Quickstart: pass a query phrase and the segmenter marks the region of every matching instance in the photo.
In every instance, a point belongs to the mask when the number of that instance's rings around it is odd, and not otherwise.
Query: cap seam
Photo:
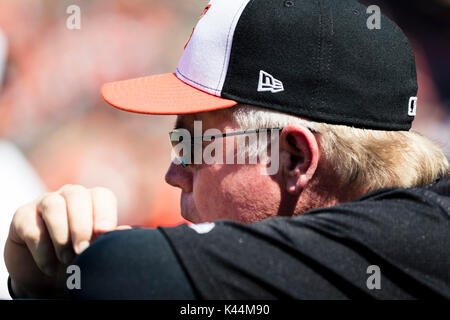
[[[227,58],[229,44],[230,40],[230,36],[231,30],[234,24],[234,22],[239,12],[241,12],[241,9],[244,5],[244,1],[240,7],[239,7],[232,20],[232,22],[229,28],[228,34],[227,37],[226,50],[222,67],[222,70],[219,79],[219,81],[215,90],[216,91],[218,92],[221,91],[219,88],[222,81],[222,78],[224,71]],[[239,20],[236,25],[235,30],[236,30]],[[231,55],[231,47],[230,49],[230,57]],[[247,5],[250,3],[248,2],[245,4]],[[224,84],[225,82],[225,78],[223,82]]]
[[[317,101],[319,105],[322,103],[320,96],[319,88],[320,88],[321,74],[321,70],[322,48],[322,41],[323,37],[322,22],[323,17],[322,16],[321,4],[320,0],[317,0],[317,5],[319,13],[318,17],[319,19],[319,24],[318,31],[319,35],[317,39],[318,51],[316,58],[316,73],[317,77],[315,82],[316,84],[312,97],[313,102]]]
[[[178,74],[182,77],[188,82],[190,82],[194,84],[209,90],[210,90],[214,91],[217,95],[219,90],[203,85],[189,78],[180,72],[179,68],[176,69],[177,74]]]
[[[332,40],[330,39],[329,38],[328,51],[328,58],[327,71],[327,75],[325,78],[326,85],[328,86],[330,83],[331,67],[332,52],[334,49],[334,44]],[[332,7],[330,5],[329,10],[330,28],[331,26],[329,37],[332,37],[333,35],[334,30],[333,11]]]

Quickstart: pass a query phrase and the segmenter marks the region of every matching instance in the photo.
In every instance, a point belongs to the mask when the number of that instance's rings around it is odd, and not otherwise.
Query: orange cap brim
[[[151,76],[115,82],[104,84],[101,90],[101,93],[106,102],[119,109],[131,112],[159,115],[172,115],[196,113],[228,108],[238,104],[236,101],[224,99],[202,91],[191,86],[178,79],[174,73]]]

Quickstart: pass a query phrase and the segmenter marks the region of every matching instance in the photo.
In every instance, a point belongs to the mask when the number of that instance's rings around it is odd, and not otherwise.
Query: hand
[[[102,233],[119,229],[131,228],[127,226],[117,227],[117,201],[114,195],[110,190],[103,188],[88,189],[78,185],[66,185],[56,192],[44,194],[34,201],[19,208],[14,215],[5,247],[5,262],[11,278],[12,289],[17,297],[30,298],[63,297],[64,292],[66,268],[76,256],[80,254]]]

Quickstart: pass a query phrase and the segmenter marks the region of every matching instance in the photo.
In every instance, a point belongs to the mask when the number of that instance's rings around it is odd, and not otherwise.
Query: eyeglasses
[[[177,129],[169,132],[169,138],[173,149],[180,143],[185,143],[193,149],[196,143],[200,144],[204,141],[210,141],[213,139],[223,138],[225,137],[260,133],[274,130],[278,130],[280,133],[284,128],[265,128],[263,129],[259,129],[243,131],[235,132],[229,132],[216,135],[205,136],[191,137],[188,133],[188,138],[186,136],[187,130],[183,129]],[[183,159],[183,157],[178,157],[178,159],[183,166],[183,167],[187,167],[189,165]],[[184,142],[185,138],[189,140],[186,142]]]
[[[176,129],[170,132],[169,133],[169,137],[173,150],[180,143],[185,143],[191,148],[190,150],[194,149],[196,143],[200,144],[204,141],[210,141],[213,139],[222,138],[232,136],[244,135],[251,134],[257,134],[263,132],[271,132],[274,130],[278,130],[280,133],[285,127],[281,127],[279,128],[267,128],[251,130],[244,131],[223,133],[216,135],[205,136],[191,137],[189,132],[185,129]],[[182,167],[186,167],[190,164],[183,160],[184,156],[182,157],[178,156],[178,161],[184,166]],[[306,127],[313,133],[319,133],[316,130],[309,127]],[[188,139],[188,141],[184,142],[185,139]]]

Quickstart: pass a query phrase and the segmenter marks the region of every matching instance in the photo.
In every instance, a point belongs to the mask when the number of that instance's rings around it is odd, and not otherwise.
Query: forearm
[[[195,299],[196,295],[183,269],[165,237],[159,230],[151,229],[133,229],[135,230],[113,232],[102,236],[89,248],[78,257],[73,263],[79,267],[81,274],[81,289],[65,290],[72,299],[159,299]]]

